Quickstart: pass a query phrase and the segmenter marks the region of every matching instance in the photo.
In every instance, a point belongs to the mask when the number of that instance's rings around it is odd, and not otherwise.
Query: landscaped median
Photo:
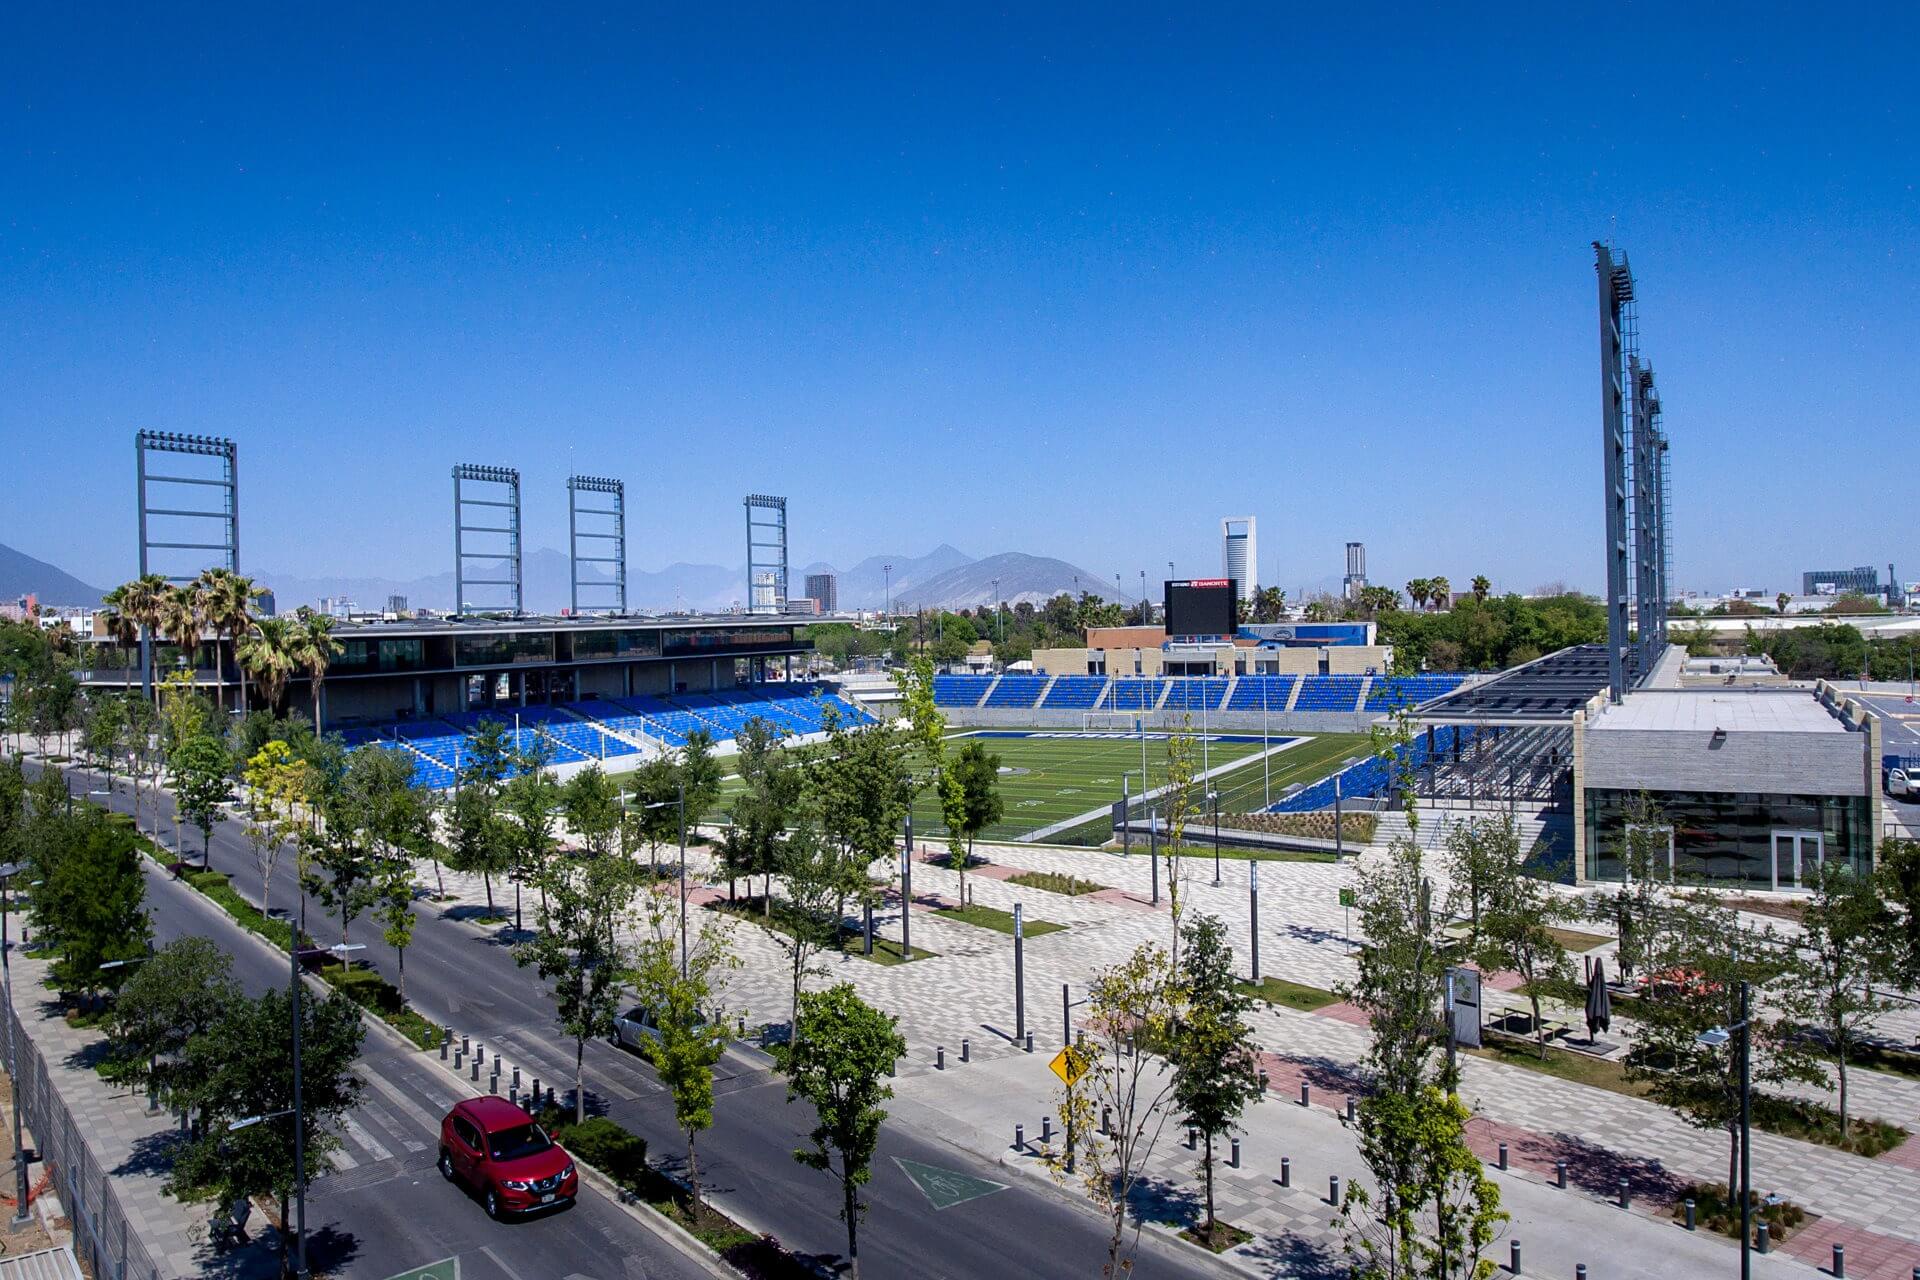
[[[717,900],[707,905],[713,909],[792,937],[797,935],[803,923],[792,905],[780,899],[774,899],[769,913],[761,896]],[[898,941],[875,935],[871,955],[864,950],[864,936],[861,930],[847,927],[843,920],[838,935],[840,953],[887,966],[910,962]],[[937,954],[915,944],[910,960],[915,962],[930,958]]]
[[[441,1029],[400,999],[399,992],[373,969],[360,964],[324,963],[309,971],[393,1028],[419,1048],[426,1049],[440,1043]],[[139,847],[156,863],[179,871],[178,879],[222,909],[235,922],[284,953],[291,946],[292,926],[285,921],[269,918],[234,889],[226,873],[193,869],[190,864],[175,864],[162,857],[152,842],[142,835]]]

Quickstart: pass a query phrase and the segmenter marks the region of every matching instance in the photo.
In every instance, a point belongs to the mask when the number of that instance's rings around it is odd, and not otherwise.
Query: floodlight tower
[[[474,464],[459,464],[453,467],[456,592],[456,616],[503,610],[517,616],[523,612],[520,501],[520,478],[518,469]],[[501,605],[475,604],[468,599],[469,586],[503,587],[509,599]],[[504,523],[497,525],[468,524],[468,507],[498,510]],[[488,566],[483,572],[506,575],[497,577],[469,577],[468,562],[476,560]],[[485,546],[477,551],[468,547],[465,540],[468,534],[490,535]],[[479,484],[482,497],[467,497],[466,487]],[[474,518],[484,518],[484,510]],[[503,539],[503,545],[491,539]]]
[[[785,611],[788,592],[787,498],[750,493],[744,500],[747,528],[748,609],[753,614],[779,614]]]
[[[238,573],[237,447],[231,438],[143,430],[136,432],[138,574],[160,573],[171,584],[189,583],[204,569],[219,566]],[[158,473],[149,469],[149,454],[162,454],[177,458],[210,458],[215,461],[210,471],[202,464],[185,463],[183,473]],[[151,636],[143,630],[140,646],[144,688],[151,694]]]
[[[1631,435],[1635,611],[1641,672],[1650,671],[1667,644],[1665,580],[1666,506],[1664,488],[1664,465],[1667,446],[1662,426],[1661,403],[1652,368],[1635,353],[1628,353],[1628,365],[1632,388],[1632,430]]]
[[[1627,687],[1628,609],[1632,587],[1629,560],[1626,351],[1633,322],[1634,280],[1624,254],[1617,259],[1603,242],[1594,241],[1599,302],[1606,565],[1607,642],[1610,701],[1620,703]]]
[[[571,612],[577,615],[581,610],[581,590],[611,592],[614,598],[609,611],[623,616],[627,611],[624,481],[592,476],[574,475],[568,481],[570,546]],[[581,566],[591,564],[612,566],[603,579],[582,580]],[[607,505],[600,507],[580,505],[582,493],[603,495]],[[589,543],[588,550],[608,550],[608,555],[582,555],[582,541]],[[590,517],[589,528],[581,528],[582,516]],[[609,544],[596,548],[591,543]],[[598,607],[607,609],[604,600]]]

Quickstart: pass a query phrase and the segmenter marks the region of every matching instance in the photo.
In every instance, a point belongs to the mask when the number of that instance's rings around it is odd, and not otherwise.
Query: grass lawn
[[[1756,1126],[1781,1135],[1835,1147],[1871,1158],[1899,1146],[1908,1136],[1907,1130],[1893,1123],[1875,1118],[1849,1117],[1848,1134],[1844,1139],[1840,1133],[1838,1111],[1819,1103],[1756,1093],[1753,1098],[1753,1121]]]
[[[1486,1035],[1484,1048],[1462,1050],[1467,1053],[1631,1097],[1647,1097],[1649,1092],[1648,1084],[1628,1080],[1623,1063],[1572,1052],[1549,1045],[1546,1058],[1540,1058],[1533,1043],[1496,1035]]]
[[[1028,888],[1071,896],[1078,896],[1101,891],[1111,887],[1064,873],[1040,871],[1025,871],[1009,877],[1006,882]]]
[[[994,907],[976,905],[938,909],[933,913],[943,918],[956,920],[1009,935],[1013,934],[1013,915]],[[1023,936],[1031,937],[1065,930],[1068,926],[1025,916],[1022,921]]]
[[[1594,949],[1613,941],[1611,937],[1555,926],[1548,926],[1547,931],[1559,944],[1569,952],[1577,955]]]
[[[763,914],[761,897],[742,897],[733,901],[721,900],[711,904],[712,908],[791,936],[796,936],[799,918],[791,904],[775,898],[770,916]],[[864,938],[861,931],[841,923],[839,952],[886,966],[910,962],[898,941],[875,935],[873,953],[864,952]],[[916,944],[910,960],[916,962],[938,954]]]
[[[1257,984],[1242,982],[1237,984],[1242,992],[1273,1005],[1309,1012],[1336,1002],[1339,998],[1333,993],[1322,989],[1280,978],[1267,976]]]
[[[1141,740],[1122,734],[967,730],[949,739],[949,749],[955,750],[976,739],[1001,760],[1000,791],[1005,808],[1002,820],[979,835],[983,841],[1007,841],[1097,808],[1101,816],[1054,838],[1060,843],[1101,845],[1113,834],[1109,806],[1122,795],[1123,776],[1131,774],[1131,792],[1140,793]],[[1276,798],[1293,783],[1310,783],[1335,770],[1347,756],[1364,755],[1370,750],[1367,735],[1341,734],[1316,736],[1273,756],[1264,771],[1259,762],[1260,740],[1216,738],[1205,747],[1211,766],[1238,766],[1209,784],[1220,792],[1223,813],[1262,808],[1269,791]],[[937,796],[930,790],[917,798],[912,813],[917,837],[942,838],[945,830]],[[1166,742],[1164,734],[1146,739],[1146,768],[1157,786],[1164,780]],[[725,780],[709,821],[724,821],[726,808],[743,787],[737,776]]]

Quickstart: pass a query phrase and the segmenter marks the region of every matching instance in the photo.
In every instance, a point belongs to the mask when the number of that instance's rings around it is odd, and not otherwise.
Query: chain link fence
[[[72,1114],[52,1084],[45,1060],[11,1008],[7,1010],[7,1032],[16,1068],[13,1083],[23,1122],[36,1138],[42,1169],[29,1169],[30,1185],[38,1186],[44,1179],[58,1196],[72,1225],[74,1253],[95,1280],[167,1280],[131,1228],[110,1175],[102,1169],[84,1141]]]

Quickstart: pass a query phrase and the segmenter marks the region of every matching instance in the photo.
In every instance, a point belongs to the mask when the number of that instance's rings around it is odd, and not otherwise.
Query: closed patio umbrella
[[[1586,994],[1585,1015],[1591,1039],[1597,1038],[1599,1032],[1610,1028],[1611,1014],[1610,992],[1606,984],[1603,959],[1595,958]]]

